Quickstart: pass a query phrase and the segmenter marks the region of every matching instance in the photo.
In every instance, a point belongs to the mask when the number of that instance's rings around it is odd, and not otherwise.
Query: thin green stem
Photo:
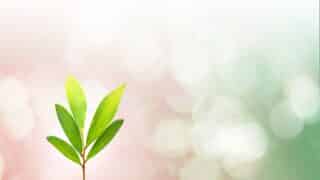
[[[81,163],[82,170],[82,174],[83,180],[86,180],[86,160],[87,162],[86,157],[86,147],[87,149],[86,145],[83,149],[82,154],[81,152],[82,165]]]
[[[85,164],[86,163],[82,164],[82,172],[83,180],[86,180],[86,175]]]

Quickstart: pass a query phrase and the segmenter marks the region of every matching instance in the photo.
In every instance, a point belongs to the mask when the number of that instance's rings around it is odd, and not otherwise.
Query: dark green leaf
[[[73,116],[75,119],[75,121],[79,127],[82,132],[84,127],[85,122],[87,107],[85,94],[79,83],[75,78],[70,76],[67,80],[65,85],[66,91],[67,96],[68,100]]]
[[[88,160],[95,156],[98,153],[108,144],[109,144],[114,137],[117,133],[121,127],[123,123],[123,120],[116,120],[109,126],[97,140],[88,154],[87,158]]]
[[[74,162],[78,164],[81,164],[79,157],[74,149],[69,144],[62,140],[58,138],[53,136],[48,136],[50,137],[47,137],[48,142],[52,144],[55,148],[67,158]]]
[[[96,111],[90,126],[87,139],[87,146],[88,146],[100,136],[108,126],[112,120],[117,110],[126,85],[122,85],[117,88],[117,89],[113,90],[110,94],[103,99],[99,105]]]
[[[80,152],[82,151],[82,142],[80,132],[78,127],[73,119],[71,115],[63,106],[56,104],[55,106],[57,115],[62,128],[71,143],[79,153]]]

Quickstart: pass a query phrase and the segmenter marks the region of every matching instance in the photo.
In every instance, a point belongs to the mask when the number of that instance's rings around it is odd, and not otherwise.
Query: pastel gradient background
[[[65,104],[64,81],[69,74],[76,76],[83,85],[88,99],[90,117],[103,96],[123,82],[127,83],[127,89],[117,116],[125,119],[125,124],[116,138],[106,149],[88,164],[88,180],[316,180],[320,179],[320,109],[319,44],[319,0],[222,1],[212,0],[117,0],[113,1],[99,0],[60,0],[50,1],[46,0],[10,1],[0,0],[0,180],[81,180],[80,168],[67,160],[54,150],[46,141],[45,136],[55,134],[65,138],[56,118],[54,107],[55,102]]]

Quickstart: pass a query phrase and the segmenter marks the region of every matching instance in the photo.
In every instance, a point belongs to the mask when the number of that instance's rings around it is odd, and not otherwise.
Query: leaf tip
[[[75,76],[71,75],[68,75],[66,81],[66,82],[75,81],[76,81],[76,80]]]
[[[67,90],[67,92],[69,88],[70,89],[72,85],[77,84],[79,85],[79,83],[77,79],[74,77],[76,76],[70,75],[68,76],[67,77],[65,83],[65,87]]]
[[[59,104],[55,104],[55,109],[57,114],[60,114],[58,113],[65,110],[65,108],[61,105]]]
[[[55,109],[59,109],[61,106],[62,105],[56,104],[55,105]]]
[[[54,136],[48,136],[46,137],[47,141],[51,143],[51,142],[54,138]]]
[[[120,120],[116,120],[120,127],[121,126],[122,126],[124,122],[124,120],[122,119],[118,119]]]
[[[122,93],[123,93],[127,86],[127,85],[128,84],[125,83],[121,84],[118,88],[118,90]]]

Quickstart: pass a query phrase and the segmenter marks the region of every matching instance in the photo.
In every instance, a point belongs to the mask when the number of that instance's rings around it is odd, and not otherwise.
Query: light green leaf
[[[84,126],[85,122],[87,107],[85,94],[79,83],[74,77],[70,76],[67,80],[65,85],[67,98],[74,118],[75,118],[75,121],[80,129],[80,131],[83,131]]]
[[[48,136],[50,137],[47,137],[48,142],[52,144],[55,148],[67,158],[74,162],[78,164],[81,164],[79,157],[74,149],[67,143],[59,138],[52,136]]]
[[[97,109],[94,116],[90,126],[87,139],[87,146],[88,146],[101,135],[108,126],[112,120],[117,110],[122,96],[125,88],[125,85],[121,85],[116,89],[114,90],[102,100]]]
[[[98,153],[107,145],[108,145],[115,136],[123,124],[123,120],[116,120],[109,126],[97,140],[88,154],[87,158],[88,160],[95,156]]]
[[[72,145],[73,145],[78,152],[81,152],[82,150],[82,141],[80,132],[78,127],[73,119],[71,115],[63,106],[56,104],[55,106],[57,115],[61,126]]]

